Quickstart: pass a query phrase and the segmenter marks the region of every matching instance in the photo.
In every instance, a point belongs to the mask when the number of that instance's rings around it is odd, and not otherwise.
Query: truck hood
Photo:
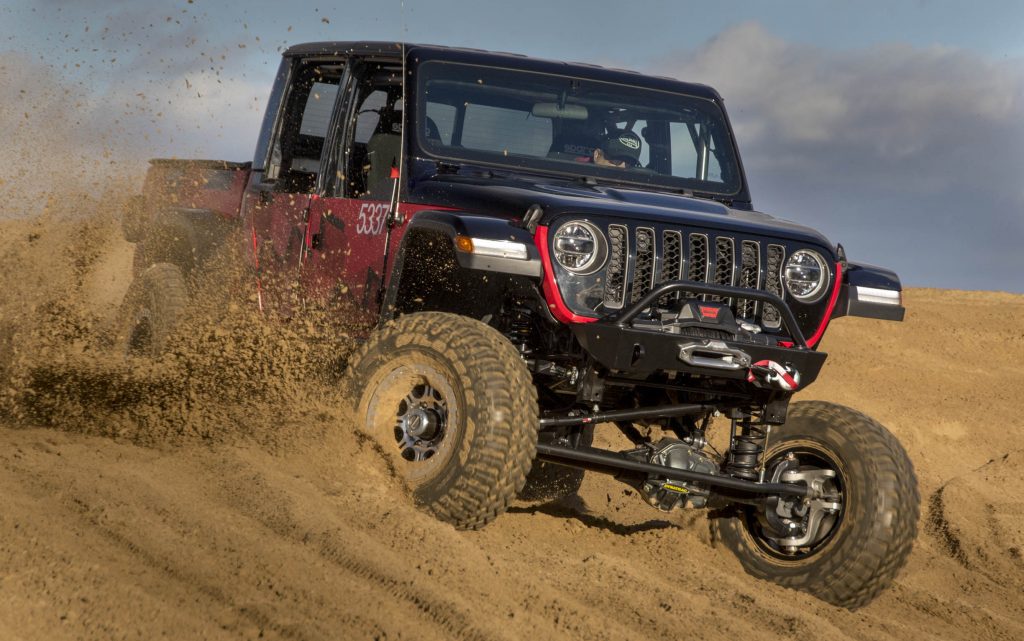
[[[635,221],[649,221],[685,227],[720,230],[740,234],[791,240],[816,245],[834,254],[834,246],[822,234],[811,228],[759,212],[735,209],[713,200],[617,185],[576,183],[535,177],[482,177],[452,174],[431,176],[414,184],[409,195],[410,202],[457,209],[476,214],[519,220],[531,205],[540,205],[545,212],[541,224],[546,224],[563,214],[616,216]]]

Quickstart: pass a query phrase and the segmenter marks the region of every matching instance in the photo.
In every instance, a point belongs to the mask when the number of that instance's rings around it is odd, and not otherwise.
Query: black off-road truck
[[[553,499],[576,493],[586,470],[614,475],[656,509],[709,508],[718,540],[736,553],[749,572],[849,608],[865,605],[889,585],[908,557],[915,535],[920,503],[913,468],[900,444],[882,425],[854,410],[825,402],[790,402],[793,393],[815,382],[827,355],[815,350],[830,321],[845,314],[902,321],[901,285],[893,272],[848,261],[843,251],[814,230],[755,211],[721,96],[710,87],[611,69],[471,50],[388,43],[327,42],[296,46],[284,53],[252,164],[154,164],[154,171],[199,172],[188,193],[138,202],[131,226],[141,244],[140,275],[128,301],[125,337],[131,351],[156,353],[188,298],[187,273],[208,250],[188,239],[225,236],[222,226],[234,219],[250,248],[259,304],[278,317],[295,317],[310,307],[329,310],[364,341],[349,361],[346,379],[363,429],[397,457],[419,503],[457,528],[478,528],[494,520],[516,498]],[[600,422],[617,426],[629,448],[611,451],[593,448],[593,428]],[[714,416],[732,425],[718,450],[708,444],[707,431]],[[227,213],[196,203],[200,198],[239,205]]]

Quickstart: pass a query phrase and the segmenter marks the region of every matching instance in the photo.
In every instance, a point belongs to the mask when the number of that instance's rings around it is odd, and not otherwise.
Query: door
[[[256,175],[243,204],[252,223],[253,245],[259,281],[261,306],[290,317],[302,302],[301,289],[297,286],[305,259],[310,207],[320,176],[326,141],[333,113],[338,102],[339,90],[344,68],[340,61],[316,62],[296,61],[270,147],[266,170]]]
[[[303,267],[303,287],[308,297],[338,308],[350,330],[360,334],[372,328],[378,317],[385,271],[386,244],[389,237],[387,219],[393,201],[397,201],[398,171],[402,150],[402,127],[403,119],[401,67],[393,64],[365,64],[351,70],[351,99],[342,118],[333,151],[336,163],[328,161],[327,166],[338,167],[325,182],[324,194],[312,199],[307,234],[308,257]]]

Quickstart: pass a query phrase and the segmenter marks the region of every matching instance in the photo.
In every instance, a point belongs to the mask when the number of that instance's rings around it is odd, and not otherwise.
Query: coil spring
[[[510,341],[522,351],[526,351],[533,333],[533,324],[531,314],[529,310],[522,308],[513,309],[509,316],[508,327],[509,329],[507,335]]]
[[[736,477],[749,480],[756,480],[759,475],[758,471],[761,455],[764,450],[765,433],[758,432],[742,435],[735,435],[729,453],[729,458],[726,467],[727,472]]]

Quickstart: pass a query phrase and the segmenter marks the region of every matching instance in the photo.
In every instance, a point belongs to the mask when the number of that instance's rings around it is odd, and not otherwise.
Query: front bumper
[[[580,344],[598,363],[611,370],[644,377],[659,371],[676,372],[722,378],[747,380],[751,365],[763,361],[773,361],[798,373],[801,387],[808,385],[816,379],[828,355],[809,348],[791,311],[782,300],[773,294],[762,291],[686,281],[674,281],[660,285],[627,309],[590,323],[572,324],[572,330]],[[697,338],[655,329],[633,321],[662,296],[675,291],[716,295],[726,297],[755,298],[771,304],[779,310],[790,340],[784,341],[768,335],[753,335],[750,340]]]

